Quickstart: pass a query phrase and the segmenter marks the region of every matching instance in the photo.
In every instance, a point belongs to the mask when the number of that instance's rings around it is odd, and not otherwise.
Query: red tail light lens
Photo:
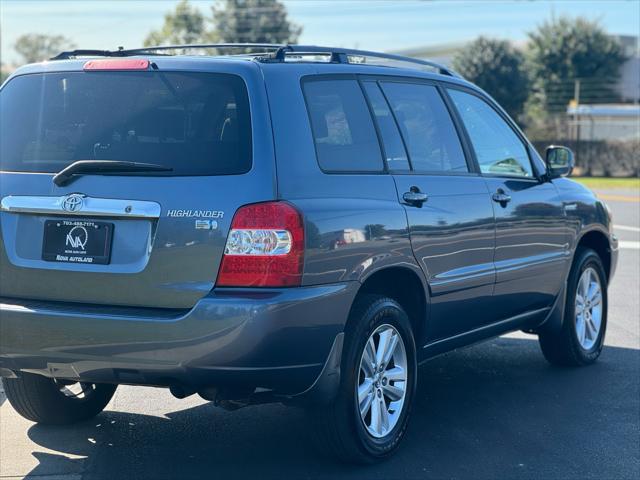
[[[228,237],[216,285],[230,287],[272,287],[297,286],[301,284],[304,256],[304,228],[301,214],[292,206],[284,202],[267,202],[241,207],[235,214]]]
[[[86,62],[83,67],[83,70],[88,71],[123,70],[148,70],[150,64],[149,60],[143,59],[100,59],[98,60],[91,60]]]

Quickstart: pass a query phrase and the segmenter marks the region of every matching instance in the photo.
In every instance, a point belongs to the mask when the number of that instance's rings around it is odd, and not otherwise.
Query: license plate
[[[44,227],[44,232],[42,258],[46,261],[73,263],[98,264],[106,264],[110,263],[111,246],[114,227],[113,223],[78,220],[46,220]]]

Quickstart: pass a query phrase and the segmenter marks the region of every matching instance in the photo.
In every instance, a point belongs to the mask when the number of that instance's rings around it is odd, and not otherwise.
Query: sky
[[[521,42],[526,39],[526,33],[553,15],[583,16],[598,21],[611,34],[640,35],[640,0],[616,0],[472,1],[452,0],[430,1],[408,0],[284,0],[291,19],[304,27],[299,43],[361,48],[369,50],[390,51],[427,46],[465,42],[481,34]],[[141,46],[148,31],[161,27],[165,13],[175,8],[176,0],[0,0],[0,61],[10,64],[15,63],[18,58],[13,50],[16,38],[25,33],[63,34],[81,48],[113,49],[119,46],[130,48]],[[212,0],[191,0],[193,4],[209,16]]]

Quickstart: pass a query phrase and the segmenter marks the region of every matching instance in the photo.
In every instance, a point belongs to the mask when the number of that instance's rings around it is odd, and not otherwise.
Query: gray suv
[[[426,61],[377,53],[324,47],[256,44],[164,47],[133,50],[64,52],[49,62],[25,66],[13,74],[0,90],[0,373],[9,403],[26,419],[46,424],[66,424],[94,417],[107,405],[119,384],[167,387],[178,398],[196,394],[226,409],[273,401],[306,407],[325,445],[343,459],[364,462],[387,457],[397,448],[407,429],[420,363],[445,352],[518,329],[538,336],[543,355],[553,364],[578,366],[593,363],[602,350],[607,320],[607,287],[616,267],[617,247],[607,206],[586,189],[566,178],[573,168],[573,153],[564,147],[550,146],[543,161],[515,124],[487,94],[443,66]]]

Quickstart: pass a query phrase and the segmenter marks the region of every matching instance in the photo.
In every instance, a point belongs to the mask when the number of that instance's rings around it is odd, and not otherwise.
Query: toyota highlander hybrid
[[[538,336],[542,352],[552,364],[578,366],[593,363],[602,351],[607,321],[607,287],[616,268],[617,248],[608,207],[588,190],[566,178],[573,168],[573,154],[566,147],[550,146],[542,159],[513,121],[486,93],[445,67],[426,61],[371,52],[311,46],[267,45],[158,47],[135,50],[64,52],[51,61],[19,68],[0,90],[0,373],[8,400],[22,417],[45,424],[68,424],[94,417],[107,405],[119,384],[168,387],[177,398],[196,394],[227,409],[274,401],[306,408],[324,445],[344,460],[364,462],[385,458],[396,450],[408,426],[420,363],[444,352],[519,329]]]

